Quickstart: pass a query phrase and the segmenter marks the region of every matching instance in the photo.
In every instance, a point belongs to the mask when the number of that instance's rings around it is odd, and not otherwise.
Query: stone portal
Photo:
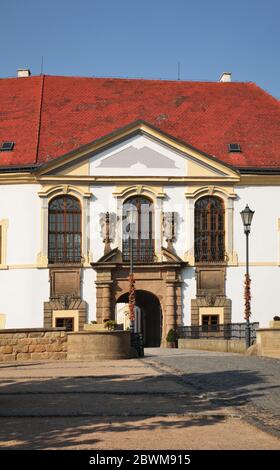
[[[135,263],[136,299],[136,304],[143,308],[143,332],[146,339],[147,345],[160,345],[165,346],[166,342],[166,335],[171,328],[175,329],[182,324],[182,314],[181,269],[187,265],[187,264],[174,254],[163,248],[166,261],[146,263]],[[129,288],[129,263],[123,262],[121,252],[117,249],[113,249],[111,252],[105,255],[97,262],[91,264],[97,273],[96,285],[97,293],[96,297],[97,301],[96,307],[97,317],[97,322],[101,323],[106,319],[115,319],[115,306],[121,297],[127,295]]]

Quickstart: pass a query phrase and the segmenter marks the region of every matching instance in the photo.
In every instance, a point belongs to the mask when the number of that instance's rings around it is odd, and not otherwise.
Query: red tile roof
[[[110,133],[137,120],[142,120],[179,139],[235,167],[253,167],[280,168],[280,102],[252,83],[228,83],[169,81],[130,79],[90,78],[53,76],[35,76],[26,78],[0,79],[0,144],[4,141],[15,141],[15,146],[13,152],[0,152],[0,166],[25,165],[49,161]],[[228,153],[228,143],[240,143],[243,153]]]

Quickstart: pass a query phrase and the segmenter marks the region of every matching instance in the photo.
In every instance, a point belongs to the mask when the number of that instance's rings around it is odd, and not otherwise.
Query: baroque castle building
[[[49,76],[30,76],[29,72],[21,71],[19,78],[0,79],[0,328],[48,327],[63,326],[76,331],[83,328],[85,323],[115,319],[126,324],[129,283],[128,279],[132,245],[136,285],[137,329],[143,332],[146,346],[161,345],[168,331],[181,325],[215,325],[244,321],[245,238],[240,213],[247,204],[255,211],[250,238],[250,267],[252,302],[252,320],[264,327],[280,310],[278,291],[280,280],[280,107],[278,101],[253,83],[231,82],[229,74],[224,74],[219,82],[170,81]],[[129,221],[133,215],[133,230]]]

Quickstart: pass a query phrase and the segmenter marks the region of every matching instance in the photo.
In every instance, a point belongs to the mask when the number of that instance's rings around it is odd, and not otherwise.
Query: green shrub
[[[176,341],[176,337],[174,329],[170,329],[166,337],[167,342],[174,342]]]
[[[118,323],[114,320],[107,320],[104,324],[106,328],[110,331],[114,330],[117,324]]]

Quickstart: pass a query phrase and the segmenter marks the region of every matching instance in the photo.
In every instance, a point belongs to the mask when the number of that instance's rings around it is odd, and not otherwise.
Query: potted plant
[[[176,348],[176,334],[174,329],[170,329],[166,337],[167,345],[168,348]]]
[[[106,329],[107,327],[108,331],[112,331],[115,330],[116,326],[117,326],[117,322],[114,320],[107,320],[104,325]]]
[[[272,328],[280,329],[280,316],[276,315],[277,316],[274,316],[272,321],[269,322],[269,327]]]

